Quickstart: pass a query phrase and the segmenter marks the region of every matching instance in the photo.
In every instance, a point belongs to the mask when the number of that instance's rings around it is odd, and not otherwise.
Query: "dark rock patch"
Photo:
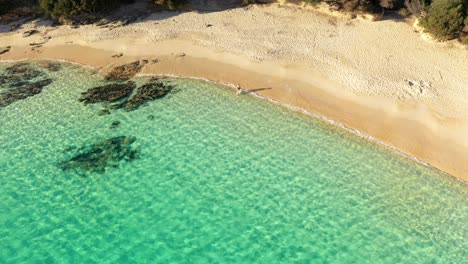
[[[27,63],[18,63],[6,68],[5,72],[9,75],[12,75],[19,78],[23,79],[24,81],[28,81],[32,79],[40,77],[44,75],[44,73],[37,69],[36,69],[31,65]]]
[[[134,82],[130,81],[125,83],[114,83],[92,88],[82,94],[82,97],[78,100],[86,105],[103,102],[115,102],[122,99],[129,97],[132,93],[136,86]]]
[[[48,70],[52,72],[57,72],[61,70],[62,66],[60,63],[51,61],[42,61],[38,63],[39,66]]]
[[[139,61],[134,62],[122,65],[115,67],[109,72],[105,78],[106,80],[111,81],[124,81],[129,79],[135,75],[141,70],[144,65],[145,64]]]
[[[53,82],[51,79],[46,79],[30,83],[28,83],[23,86],[17,88],[9,89],[1,93],[0,94],[0,107],[5,107],[19,100],[25,99],[41,93],[43,88]]]
[[[101,109],[98,113],[99,116],[109,115],[111,114],[109,110],[110,109]]]
[[[97,142],[89,146],[82,147],[78,149],[76,154],[70,159],[60,163],[59,167],[65,171],[93,172],[104,173],[109,168],[115,168],[119,166],[122,161],[133,161],[139,157],[139,151],[134,149],[132,145],[137,139],[134,137],[119,136]]]
[[[11,47],[12,46],[9,46],[5,47],[1,47],[0,50],[0,55],[6,53],[10,51]]]
[[[111,109],[120,109],[122,108],[127,111],[132,111],[137,109],[141,106],[145,104],[146,102],[155,100],[163,97],[173,90],[173,85],[168,84],[164,82],[157,78],[153,78],[147,83],[143,85],[136,90],[135,94],[128,99],[118,103],[111,105]]]
[[[52,79],[44,78],[46,75],[41,71],[28,63],[17,63],[5,69],[5,73],[0,75],[0,107],[5,107],[19,100],[25,99],[41,93],[43,88],[53,82]]]
[[[149,120],[154,120],[155,118],[155,116],[153,115],[148,115],[147,118]]]
[[[116,121],[112,122],[112,123],[110,127],[110,129],[114,129],[119,127],[121,123],[120,121]]]
[[[39,33],[39,31],[35,29],[31,29],[33,30],[28,30],[24,32],[23,31],[23,36],[24,38],[29,37],[32,35],[37,34],[35,33]]]
[[[124,109],[128,111],[134,110],[138,108],[147,102],[161,98],[167,95],[173,88],[173,86],[166,84],[156,79],[138,88],[136,93],[129,99],[124,103]]]

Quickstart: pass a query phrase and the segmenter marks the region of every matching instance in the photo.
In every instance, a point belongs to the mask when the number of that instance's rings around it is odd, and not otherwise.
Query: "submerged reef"
[[[41,80],[36,82],[30,83],[15,89],[8,89],[7,91],[0,93],[0,107],[5,107],[19,100],[22,100],[35,95],[41,93],[43,88],[48,85],[52,83],[52,79]]]
[[[38,63],[39,66],[52,72],[57,72],[62,69],[62,64],[58,62],[50,61],[42,61]]]
[[[103,102],[114,102],[119,100],[123,98],[126,98],[131,95],[136,86],[134,82],[130,81],[125,83],[114,83],[101,86],[90,89],[82,94],[82,97],[78,100],[86,105]]]
[[[0,74],[0,107],[5,107],[17,101],[25,99],[41,93],[44,87],[52,83],[52,79],[47,78],[45,73],[37,69],[32,65],[28,63],[18,63],[6,68],[6,69],[4,74]]]
[[[173,89],[173,85],[168,85],[157,79],[153,78],[150,82],[145,84],[138,88],[135,94],[130,98],[117,106],[123,108],[127,111],[135,110],[149,101],[155,100],[161,98],[165,96]]]
[[[109,168],[114,168],[119,167],[120,163],[124,161],[133,161],[139,157],[139,151],[133,148],[132,144],[136,141],[136,137],[118,136],[94,143],[94,144],[75,149],[70,149],[70,151],[75,151],[76,153],[73,157],[59,164],[60,168],[65,171],[90,172],[104,173]]]
[[[105,79],[109,81],[125,81],[136,75],[143,67],[145,64],[145,62],[136,61],[134,62],[122,65],[115,67],[106,75]]]
[[[5,71],[8,77],[8,75],[21,78],[26,80],[30,80],[44,75],[45,74],[41,71],[33,67],[31,64],[27,63],[18,63],[6,68],[6,70]]]
[[[108,106],[111,109],[123,109],[127,111],[132,111],[137,109],[149,101],[155,100],[164,97],[174,89],[174,86],[157,78],[151,78],[148,82],[137,88],[135,82],[129,81],[122,83],[118,82],[92,88],[82,94],[82,97],[78,100],[86,105],[98,103],[114,103]],[[111,114],[108,109],[104,109],[99,112],[99,115]]]

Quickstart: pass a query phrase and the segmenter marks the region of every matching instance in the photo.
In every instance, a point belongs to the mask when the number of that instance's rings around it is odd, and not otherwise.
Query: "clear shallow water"
[[[22,262],[57,263],[73,262],[126,263],[132,262],[185,263],[430,263],[466,263],[468,255],[468,187],[452,178],[391,153],[376,145],[327,124],[249,96],[236,96],[232,90],[214,84],[192,80],[173,80],[179,91],[132,112],[117,110],[106,116],[96,115],[103,106],[95,105],[85,106],[77,101],[82,91],[103,83],[102,77],[85,68],[67,65],[62,71],[50,74],[54,80],[42,93],[0,109],[0,259],[2,263]],[[121,164],[103,174],[91,173],[85,178],[73,172],[64,172],[56,165],[70,157],[65,148],[88,145],[100,140],[122,135],[137,137],[133,145],[141,151],[139,159]],[[113,121],[121,121],[118,129],[109,128]],[[0,63],[0,72],[6,65]]]

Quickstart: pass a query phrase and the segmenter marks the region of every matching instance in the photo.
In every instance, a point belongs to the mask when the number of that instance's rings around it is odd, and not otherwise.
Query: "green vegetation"
[[[132,0],[39,0],[39,4],[46,14],[54,18],[73,16],[82,13],[94,13],[109,10],[118,6],[121,4],[128,3],[132,2]]]
[[[12,7],[12,5],[10,1],[6,0],[0,0],[0,15],[1,15],[9,11]]]
[[[468,44],[468,0],[303,0],[303,2],[314,5],[318,4],[322,2],[327,3],[333,9],[352,13],[359,12],[370,13],[384,15],[386,11],[392,10],[404,17],[408,17],[411,13],[420,19],[420,24],[425,30],[436,38],[442,40],[448,40],[457,38],[463,43]],[[63,17],[72,17],[79,14],[92,14],[111,10],[123,4],[133,2],[133,0],[0,0],[0,15],[5,13],[18,6],[26,6],[30,7],[37,6],[37,2],[46,15],[56,19]],[[148,2],[173,10],[181,7],[190,0],[148,0]],[[265,2],[261,0],[238,0],[245,5]]]
[[[461,37],[465,22],[468,18],[467,9],[468,4],[467,0],[434,0],[428,10],[427,15],[421,18],[420,23],[427,31],[438,39],[443,40],[447,40]]]
[[[426,16],[421,19],[421,24],[426,30],[432,34],[437,38],[443,40],[457,38],[463,28],[465,13],[463,4],[463,0],[435,0],[431,5],[429,10]]]
[[[169,9],[174,10],[181,7],[184,3],[185,5],[186,0],[155,0],[155,3],[159,5],[167,6]]]
[[[304,0],[304,2],[314,4],[325,2],[335,9],[347,12],[361,12],[378,14],[383,13],[387,10],[396,10],[401,15],[405,17],[412,14],[420,19],[420,25],[429,33],[439,40],[448,40],[457,38],[465,44],[468,44],[468,0]]]

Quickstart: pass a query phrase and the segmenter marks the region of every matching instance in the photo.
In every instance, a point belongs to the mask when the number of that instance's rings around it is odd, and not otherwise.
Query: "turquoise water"
[[[84,105],[77,101],[83,91],[102,83],[104,78],[88,69],[66,64],[60,72],[46,72],[55,81],[38,94],[0,109],[0,259],[2,263],[321,263],[466,263],[468,256],[468,187],[446,175],[389,152],[381,147],[317,120],[249,96],[236,96],[231,89],[202,81],[178,79],[170,80],[177,87],[176,91],[135,111],[113,110],[110,115],[97,115],[103,105]],[[57,164],[71,158],[67,149],[89,145],[115,136],[129,136],[137,138],[132,148],[139,151],[139,158],[132,161],[122,161],[118,167],[107,169],[105,173],[63,171]],[[113,121],[121,121],[120,127],[109,129]],[[0,73],[8,65],[0,63]]]

